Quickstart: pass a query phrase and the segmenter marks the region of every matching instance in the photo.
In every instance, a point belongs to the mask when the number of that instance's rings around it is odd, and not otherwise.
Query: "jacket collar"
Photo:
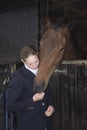
[[[30,71],[36,76],[38,71],[38,69],[33,69],[29,68],[26,64],[24,64],[25,68]]]

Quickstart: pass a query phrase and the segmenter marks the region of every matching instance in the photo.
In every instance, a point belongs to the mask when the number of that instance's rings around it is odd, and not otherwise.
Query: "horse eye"
[[[61,48],[60,51],[61,51],[65,48]]]

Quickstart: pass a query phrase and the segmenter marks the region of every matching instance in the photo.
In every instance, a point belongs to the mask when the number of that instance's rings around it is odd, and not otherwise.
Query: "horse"
[[[46,24],[46,30],[42,36],[40,40],[40,64],[38,72],[36,77],[35,77],[33,90],[35,91],[33,92],[41,92],[45,90],[47,88],[49,80],[54,71],[57,66],[61,64],[64,59],[65,58],[63,57],[68,55],[68,59],[71,53],[71,60],[74,56],[74,58],[76,58],[75,51],[74,53],[71,51],[75,50],[70,46],[69,48],[70,40],[70,31],[67,25],[68,24],[63,24],[62,26],[57,28],[58,27],[55,27],[49,19],[47,19]],[[65,52],[70,52],[69,54]],[[75,55],[73,56],[72,55],[73,53]]]

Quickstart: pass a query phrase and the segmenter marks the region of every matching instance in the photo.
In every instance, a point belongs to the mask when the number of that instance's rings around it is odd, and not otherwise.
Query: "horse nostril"
[[[34,84],[33,91],[36,93],[40,92],[39,93],[44,91],[45,89],[45,82],[40,82],[42,83],[36,84],[34,81]]]

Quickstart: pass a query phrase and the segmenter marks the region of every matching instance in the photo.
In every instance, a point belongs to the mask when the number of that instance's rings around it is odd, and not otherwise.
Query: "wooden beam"
[[[58,5],[58,8],[70,5],[74,3],[80,1],[78,0],[68,0],[64,1],[52,0],[48,0],[51,2]]]

